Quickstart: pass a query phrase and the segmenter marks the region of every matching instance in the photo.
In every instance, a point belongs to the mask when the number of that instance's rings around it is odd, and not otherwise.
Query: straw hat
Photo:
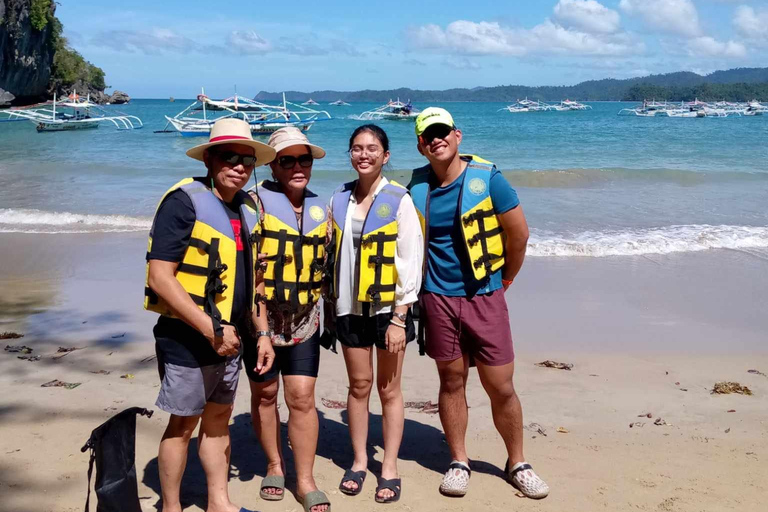
[[[251,133],[249,124],[245,121],[241,119],[231,118],[217,120],[212,127],[208,143],[202,144],[194,147],[186,152],[187,156],[202,161],[205,150],[211,147],[224,144],[237,144],[247,146],[253,149],[257,160],[256,165],[265,165],[275,159],[276,152],[273,148],[266,144],[253,140]]]
[[[304,133],[299,129],[295,127],[284,127],[273,132],[268,141],[269,146],[277,153],[286,148],[297,145],[305,146],[309,147],[313,158],[320,159],[324,157],[327,153],[321,147],[311,144]]]

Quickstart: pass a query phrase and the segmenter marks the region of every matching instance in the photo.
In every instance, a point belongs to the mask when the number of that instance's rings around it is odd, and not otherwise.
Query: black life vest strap
[[[275,296],[278,302],[285,302],[284,295],[285,291],[284,270],[284,264],[288,261],[285,252],[287,242],[289,238],[296,239],[296,235],[290,235],[284,230],[277,232],[269,232],[271,234],[263,236],[278,239],[277,255],[273,258],[275,259],[274,272],[274,280],[271,280],[271,285],[275,288]],[[270,280],[265,280],[266,285]],[[277,236],[271,236],[273,233]]]
[[[381,302],[381,292],[395,292],[395,284],[384,286],[382,284],[382,272],[384,264],[394,264],[394,257],[385,257],[384,252],[385,242],[392,242],[397,240],[397,234],[390,235],[380,232],[361,238],[361,245],[376,244],[375,250],[375,254],[369,257],[368,264],[373,264],[375,269],[374,282],[368,289],[366,293],[371,297],[373,305],[378,306]]]
[[[268,230],[264,229],[261,233],[261,238],[269,238],[277,240],[285,239],[286,241],[293,242],[301,238],[301,236],[287,233],[288,232],[284,230],[276,231]]]
[[[213,331],[216,336],[223,336],[223,328],[221,324],[222,318],[221,314],[216,304],[216,295],[222,293],[226,290],[227,286],[223,284],[220,278],[221,273],[223,273],[226,266],[222,264],[219,255],[219,247],[220,239],[214,238],[210,241],[208,264],[208,278],[205,287],[205,298],[204,311],[208,313],[212,320]]]
[[[500,227],[487,231],[483,219],[495,216],[495,212],[491,209],[480,209],[462,218],[464,226],[468,226],[472,224],[476,221],[478,222],[478,233],[466,242],[471,246],[479,242],[481,245],[482,256],[471,262],[475,269],[484,266],[486,273],[485,282],[489,281],[492,270],[492,261],[501,257],[501,256],[490,254],[487,241],[490,237],[502,232]]]
[[[500,225],[498,227],[488,231],[484,231],[483,235],[486,239],[503,233],[503,229]],[[469,246],[472,247],[480,242],[481,234],[479,233],[467,240]]]
[[[321,285],[322,279],[318,280],[315,280],[315,273],[323,271],[323,261],[320,257],[320,248],[324,245],[325,239],[316,234],[310,237],[304,237],[304,244],[312,246],[312,260],[309,267],[310,274],[309,277],[309,281],[312,290],[315,288],[315,284]],[[308,290],[307,295],[308,303],[311,302],[311,290]]]

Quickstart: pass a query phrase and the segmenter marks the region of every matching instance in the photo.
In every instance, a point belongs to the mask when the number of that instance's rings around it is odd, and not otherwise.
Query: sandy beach
[[[517,356],[516,385],[523,404],[526,425],[539,424],[526,430],[526,456],[553,490],[542,502],[519,498],[503,478],[504,448],[492,424],[489,403],[473,371],[469,383],[470,424],[468,447],[474,472],[466,498],[449,500],[436,492],[449,459],[438,416],[408,409],[400,466],[404,497],[388,510],[669,511],[765,511],[768,484],[768,377],[747,370],[768,371],[768,261],[758,252],[708,251],[664,256],[601,258],[529,258],[507,297]],[[25,337],[0,343],[30,346],[41,361],[21,361],[16,353],[0,352],[0,511],[26,512],[83,510],[88,456],[79,451],[92,429],[115,413],[130,406],[153,407],[159,385],[151,329],[157,317],[142,310],[145,235],[137,234],[65,235],[1,234],[0,331],[18,331]],[[382,453],[378,398],[373,394],[369,475],[362,496],[349,498],[336,491],[342,472],[353,460],[343,411],[323,405],[322,399],[345,401],[347,385],[342,356],[323,352],[316,396],[322,425],[315,473],[319,487],[330,495],[334,511],[383,510],[372,498]],[[302,510],[290,492],[282,502],[264,502],[257,497],[266,462],[250,429],[248,381],[243,373],[232,426],[233,449],[230,488],[234,503],[256,510],[282,512]],[[151,512],[159,503],[156,450],[168,416],[157,409],[152,419],[138,418],[136,463],[142,508]],[[433,361],[419,356],[415,344],[408,347],[403,383],[406,402],[436,401],[438,381]],[[205,486],[200,463],[192,449],[182,491],[187,510],[205,510]],[[717,381],[736,381],[751,388],[753,396],[710,394]],[[574,364],[572,371],[536,367],[535,363],[548,359]],[[40,387],[52,379],[81,384],[73,389]],[[62,357],[58,347],[80,348]]]

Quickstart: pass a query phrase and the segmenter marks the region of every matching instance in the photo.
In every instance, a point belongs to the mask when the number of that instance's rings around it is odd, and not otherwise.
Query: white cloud
[[[227,43],[239,53],[249,55],[264,54],[272,50],[271,43],[253,31],[233,31],[228,35]]]
[[[708,36],[694,38],[689,40],[686,46],[690,54],[694,56],[705,57],[717,57],[740,58],[746,57],[747,52],[746,48],[742,43],[731,40],[726,42],[722,42]]]
[[[751,7],[745,5],[737,8],[733,20],[733,24],[737,32],[744,37],[757,42],[768,43],[768,9],[764,9],[757,11]]]
[[[626,13],[640,16],[648,26],[656,30],[673,33],[689,37],[699,37],[702,32],[696,7],[691,0],[621,0],[619,6]]]
[[[559,0],[554,9],[554,17],[563,27],[574,28],[589,33],[597,33],[608,34],[617,32],[620,27],[620,16],[618,12],[607,8],[603,5],[595,0]]]
[[[442,63],[445,65],[456,69],[469,70],[478,70],[482,68],[477,62],[469,60],[468,58],[462,58],[460,59],[447,59]]]
[[[92,38],[91,44],[109,47],[117,51],[134,52],[141,52],[148,55],[157,55],[167,52],[186,53],[190,52],[209,53],[225,51],[220,47],[202,45],[187,37],[167,28],[153,28],[148,31],[130,30],[119,30],[98,33]]]
[[[475,22],[460,20],[449,24],[445,28],[432,24],[409,29],[409,43],[412,47],[420,49],[449,50],[457,54],[476,55],[522,56],[532,54],[607,55],[625,55],[644,51],[643,43],[636,43],[626,33],[608,34],[593,34],[565,27],[548,20],[530,29],[505,27],[496,22]]]

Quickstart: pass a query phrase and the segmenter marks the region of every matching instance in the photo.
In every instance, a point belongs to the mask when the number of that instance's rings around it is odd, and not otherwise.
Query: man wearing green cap
[[[528,239],[528,227],[516,193],[493,164],[474,155],[459,154],[462,132],[455,126],[452,116],[444,109],[431,107],[424,110],[416,119],[417,149],[430,163],[414,171],[409,187],[414,203],[420,215],[426,246],[424,286],[420,300],[421,320],[427,335],[422,336],[426,353],[435,360],[440,378],[439,413],[453,460],[439,487],[443,494],[459,496],[466,494],[471,473],[465,442],[468,414],[465,392],[469,367],[477,366],[480,379],[491,401],[494,424],[504,440],[508,454],[505,477],[526,496],[538,499],[548,496],[549,488],[525,461],[523,453],[523,422],[521,405],[513,385],[514,352],[504,291],[511,285],[523,263]]]

